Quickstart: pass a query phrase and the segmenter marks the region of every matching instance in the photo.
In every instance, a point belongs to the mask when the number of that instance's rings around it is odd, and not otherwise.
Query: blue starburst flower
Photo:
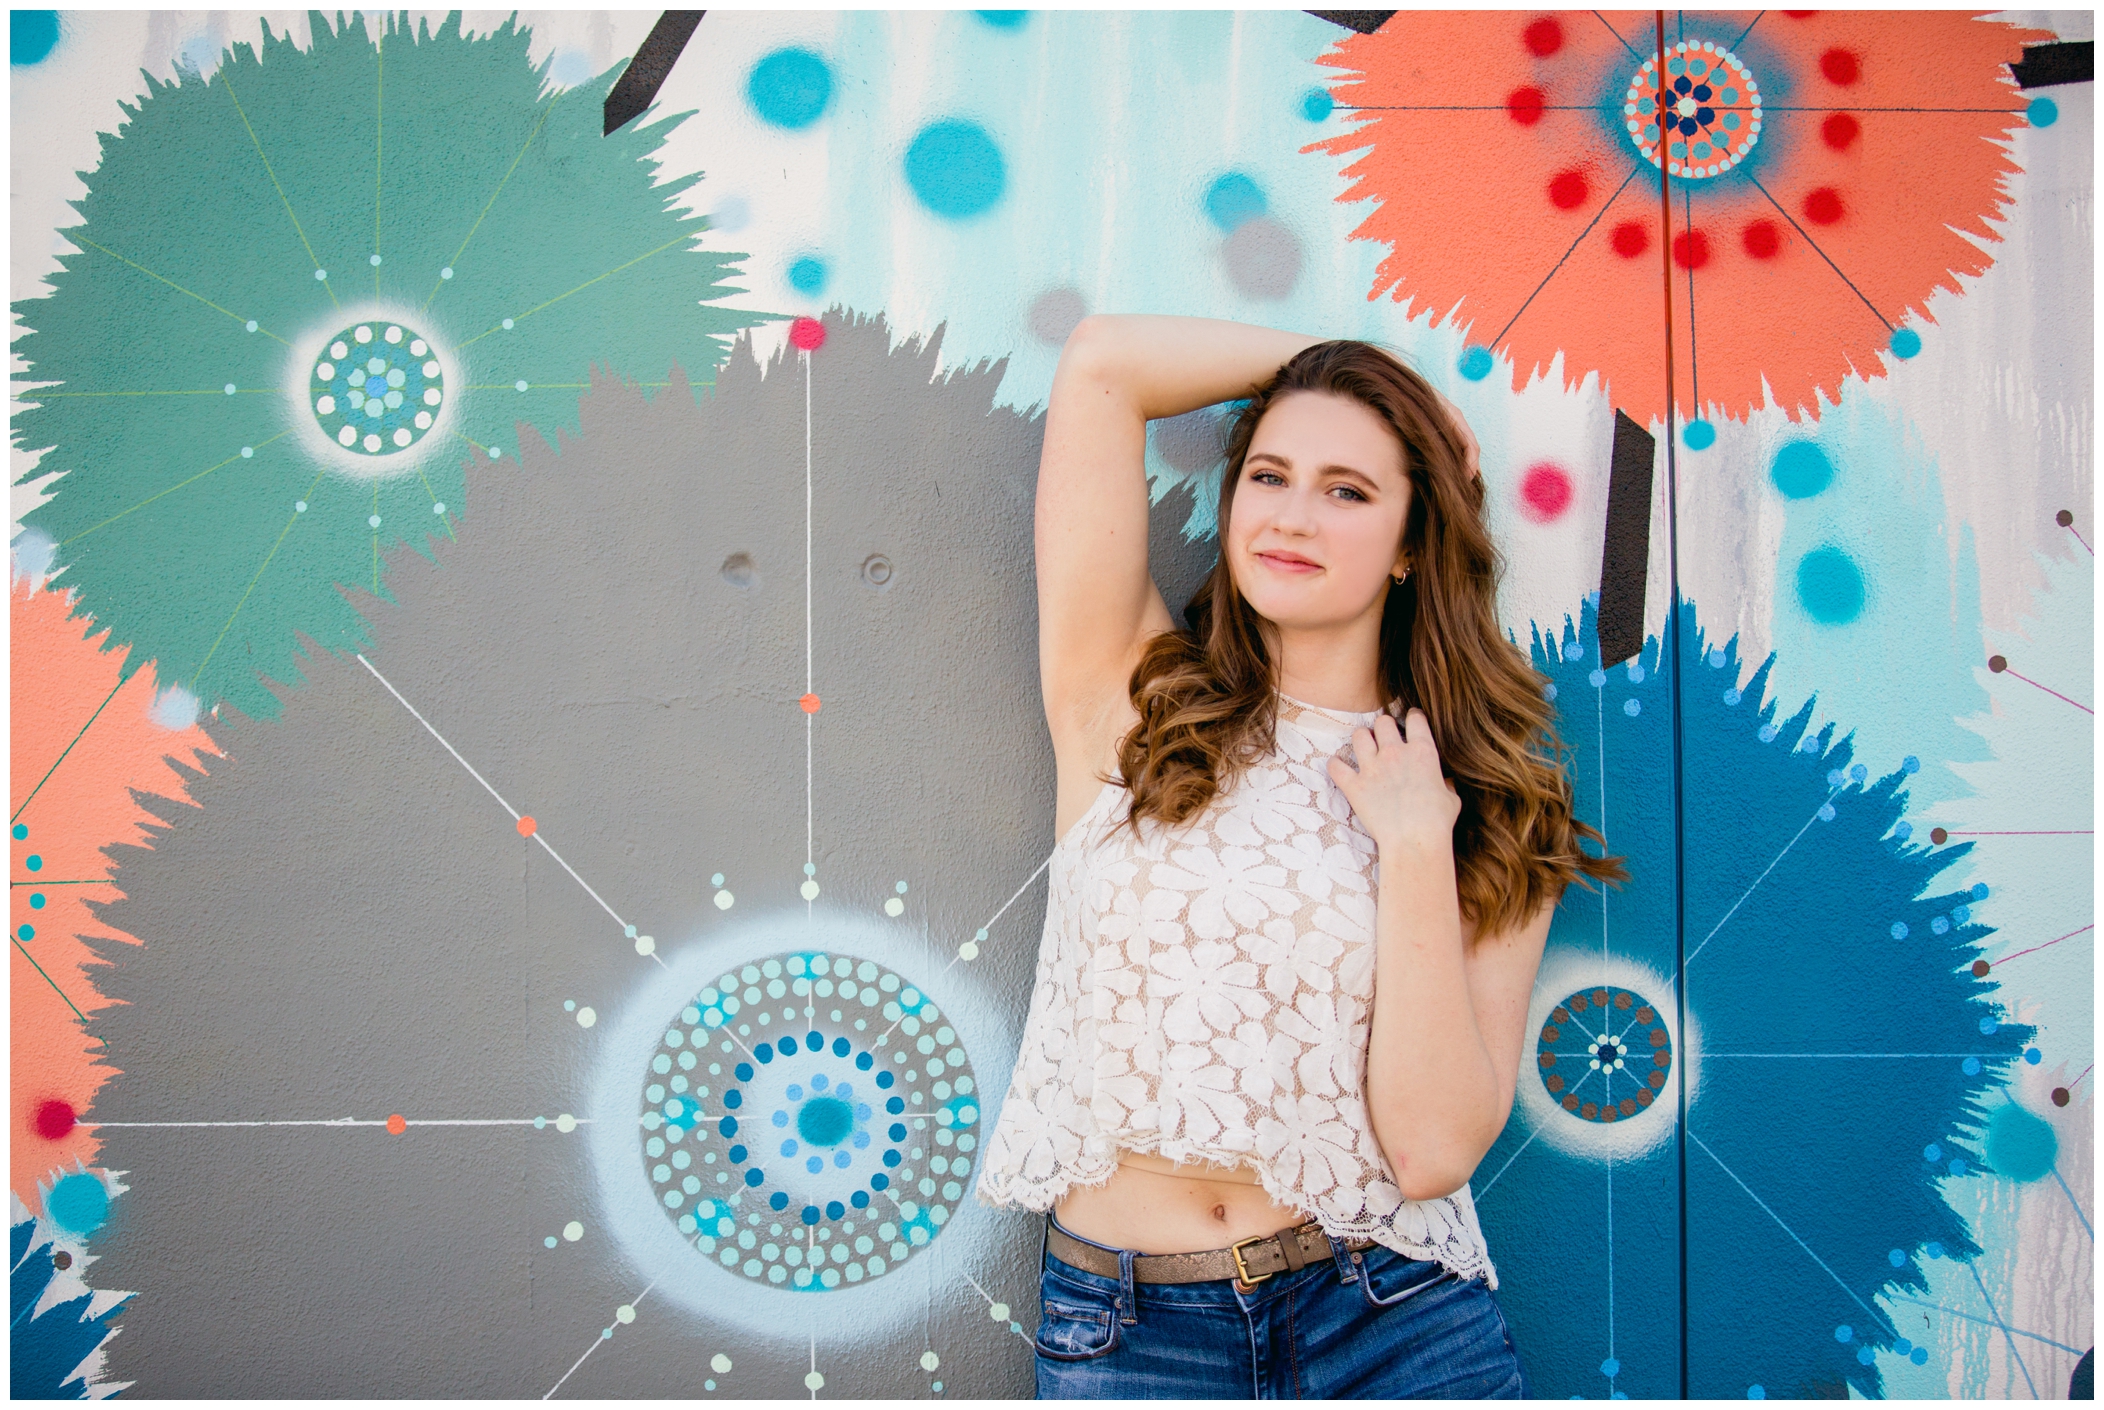
[[[252,716],[277,713],[265,680],[296,681],[300,634],[332,650],[363,645],[366,626],[338,585],[385,595],[385,554],[450,534],[465,509],[464,459],[515,455],[519,434],[577,428],[576,401],[595,364],[659,387],[676,364],[705,386],[734,329],[758,316],[717,308],[736,256],[693,249],[706,223],[673,203],[699,176],[654,186],[651,153],[678,117],[602,135],[602,103],[616,71],[556,94],[528,56],[529,34],[508,21],[485,39],[464,35],[457,12],[435,29],[391,17],[373,34],[357,14],[336,28],[316,13],[307,50],[265,26],[261,45],[233,45],[210,78],[153,81],[103,148],[49,296],[17,303],[32,406],[15,419],[15,441],[60,478],[24,523],[51,539],[79,608],[205,704],[223,700]]]

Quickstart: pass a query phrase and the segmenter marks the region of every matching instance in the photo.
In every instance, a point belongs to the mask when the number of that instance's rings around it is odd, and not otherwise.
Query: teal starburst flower
[[[464,516],[464,460],[515,455],[519,430],[577,429],[577,400],[595,364],[659,387],[675,364],[706,386],[735,329],[761,316],[719,308],[739,256],[694,248],[706,224],[672,204],[699,176],[655,185],[651,152],[683,114],[602,136],[602,103],[617,71],[556,94],[528,56],[529,33],[509,21],[485,39],[464,35],[457,12],[435,28],[391,17],[373,34],[359,15],[334,25],[317,12],[308,49],[265,27],[261,45],[234,44],[210,79],[154,80],[103,148],[49,296],[18,303],[29,408],[15,418],[15,444],[44,454],[36,475],[58,474],[50,497],[24,523],[53,542],[61,582],[137,661],[154,660],[162,682],[261,717],[278,710],[265,680],[297,681],[301,635],[330,650],[363,646],[366,627],[342,589],[385,595],[385,554],[405,541],[423,553]]]

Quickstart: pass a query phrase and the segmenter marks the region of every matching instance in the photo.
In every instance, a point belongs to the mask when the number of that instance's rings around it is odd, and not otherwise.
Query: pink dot
[[[824,327],[818,320],[807,317],[799,317],[791,323],[789,337],[791,344],[800,350],[808,352],[818,349],[825,342],[826,334]]]
[[[537,830],[537,824],[535,819],[529,815],[519,818],[516,825],[518,833],[523,837],[532,837]]]
[[[1573,500],[1573,486],[1566,472],[1552,463],[1542,462],[1529,468],[1522,479],[1520,489],[1521,509],[1527,518],[1536,523],[1546,524],[1562,516]]]

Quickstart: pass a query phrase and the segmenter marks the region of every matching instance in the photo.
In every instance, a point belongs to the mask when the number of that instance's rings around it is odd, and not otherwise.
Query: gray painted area
[[[754,1287],[696,1259],[685,1300],[645,1285],[611,1229],[581,1132],[550,1127],[108,1129],[106,1163],[132,1180],[101,1243],[100,1285],[138,1289],[110,1351],[112,1374],[150,1396],[540,1396],[612,1326],[561,1396],[723,1395],[804,1397],[813,1350],[829,1396],[1028,1395],[1032,1358],[965,1276],[1033,1326],[1037,1221],[973,1208],[886,1282],[887,1318],[850,1299]],[[805,375],[793,362],[762,373],[742,344],[708,398],[594,382],[577,440],[470,470],[470,513],[434,565],[405,552],[389,568],[395,603],[355,598],[374,623],[373,664],[665,959],[732,940],[755,917],[804,912]],[[120,1070],[88,1119],[114,1122],[582,1116],[626,997],[663,972],[358,662],[317,653],[277,723],[226,722],[214,735],[227,752],[152,850],[128,849],[106,923],[143,943],[104,942],[113,1007],[95,1022]],[[818,945],[828,909],[895,928],[892,966],[934,976],[1041,861],[1051,842],[1051,764],[1037,694],[1030,524],[1042,421],[992,407],[1000,366],[937,375],[935,346],[891,346],[882,322],[832,316],[811,363],[813,766]],[[998,923],[978,960],[949,970],[957,1023],[990,1100],[1003,1091],[1034,968],[1044,895],[1039,882]],[[1180,492],[1158,507],[1154,537],[1170,602],[1180,607],[1212,552],[1176,533],[1190,512]],[[717,871],[737,900],[728,912],[712,902]],[[581,1029],[566,999],[605,1016]],[[542,1246],[575,1219],[584,1238]],[[880,908],[907,881],[901,917]]]

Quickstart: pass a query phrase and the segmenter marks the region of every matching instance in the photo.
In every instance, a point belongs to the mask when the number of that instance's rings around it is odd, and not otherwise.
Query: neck
[[[1379,674],[1379,614],[1350,622],[1317,628],[1281,626],[1265,620],[1263,626],[1266,644],[1277,667],[1277,688],[1282,694],[1328,709],[1351,713],[1379,710],[1388,703]]]

